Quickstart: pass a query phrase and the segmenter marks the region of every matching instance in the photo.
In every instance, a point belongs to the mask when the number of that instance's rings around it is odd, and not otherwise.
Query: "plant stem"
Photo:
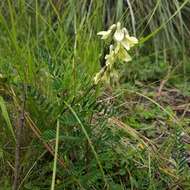
[[[55,148],[54,159],[53,172],[52,179],[51,190],[54,190],[55,188],[55,181],[56,175],[57,163],[58,151],[59,137],[59,129],[60,127],[59,120],[57,120],[56,135],[56,141]]]
[[[18,188],[19,181],[20,175],[20,156],[21,142],[22,134],[22,130],[24,127],[25,119],[24,115],[25,109],[26,95],[24,94],[23,102],[22,103],[22,107],[20,111],[19,109],[20,114],[19,112],[18,126],[16,128],[16,138],[15,155],[15,164],[14,175],[13,190],[17,190]]]

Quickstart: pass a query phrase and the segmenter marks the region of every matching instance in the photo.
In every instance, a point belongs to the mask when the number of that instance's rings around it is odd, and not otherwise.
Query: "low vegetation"
[[[45,1],[33,0],[1,0],[0,5],[0,138],[0,190],[44,190],[48,189],[57,190],[97,189],[122,190],[186,190],[190,189],[190,85],[189,44],[190,30],[189,26],[190,6],[190,0],[160,0],[156,1],[146,0],[123,1],[119,0],[114,1],[110,0],[95,1],[89,0],[65,0],[61,1],[51,0]],[[116,57],[112,57],[113,63],[108,57],[110,45],[116,43],[112,50],[117,47],[118,39],[105,41],[96,34],[101,31],[106,31],[115,23],[119,23],[128,30],[127,35],[133,36],[133,44],[127,49],[127,53],[120,50]],[[98,35],[104,36],[105,32]]]

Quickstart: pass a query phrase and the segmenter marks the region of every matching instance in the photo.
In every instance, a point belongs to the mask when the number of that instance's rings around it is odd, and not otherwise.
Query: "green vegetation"
[[[44,190],[48,189],[55,190],[96,190],[158,190],[175,190],[190,190],[190,93],[190,49],[189,45],[190,29],[189,23],[190,11],[190,0],[136,0],[132,1],[128,0],[47,0],[1,0],[0,5],[0,146],[0,190]],[[101,66],[104,62],[104,52],[111,43],[103,43],[97,35],[98,31],[107,30],[113,23],[121,22],[127,29],[130,35],[138,37],[139,42],[129,53],[133,58],[131,62],[118,64],[115,68],[119,74],[117,84],[94,83],[94,76],[101,70]]]

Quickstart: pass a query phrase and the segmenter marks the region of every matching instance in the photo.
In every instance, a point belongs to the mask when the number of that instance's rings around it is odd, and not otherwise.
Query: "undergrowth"
[[[15,137],[17,142],[16,132],[23,120],[24,123],[20,138],[19,173],[17,189],[31,190],[54,189],[58,190],[95,189],[130,190],[182,189],[186,190],[190,189],[189,152],[190,148],[189,113],[190,90],[189,65],[189,31],[188,18],[190,14],[190,3],[184,0],[134,1],[109,0],[99,1],[47,1],[2,0],[0,4],[0,104],[1,111],[0,120],[0,189],[7,190],[12,189],[15,169]],[[125,64],[120,71],[121,75],[118,86],[93,85],[93,78],[104,63],[100,62],[105,46],[95,34],[101,30],[106,30],[109,26],[119,20],[132,33],[139,38],[139,44],[132,53],[134,57],[132,62]],[[58,151],[55,150],[56,139],[58,142]],[[55,182],[53,178],[53,172],[55,176]],[[57,158],[54,157],[57,152]]]

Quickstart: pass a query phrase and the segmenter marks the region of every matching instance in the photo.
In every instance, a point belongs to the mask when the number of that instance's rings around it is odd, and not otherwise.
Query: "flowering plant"
[[[132,36],[129,36],[129,34],[126,28],[125,27],[121,28],[121,23],[119,22],[116,24],[111,25],[107,31],[102,31],[97,33],[97,35],[100,35],[102,40],[104,40],[113,39],[114,43],[110,45],[109,52],[105,57],[106,62],[104,67],[98,72],[94,78],[94,83],[97,84],[102,80],[106,81],[110,81],[110,78],[114,77],[117,78],[119,77],[115,68],[115,64],[117,60],[125,62],[128,62],[132,60],[131,56],[129,55],[127,51],[129,51],[134,45],[138,43],[138,39]]]

